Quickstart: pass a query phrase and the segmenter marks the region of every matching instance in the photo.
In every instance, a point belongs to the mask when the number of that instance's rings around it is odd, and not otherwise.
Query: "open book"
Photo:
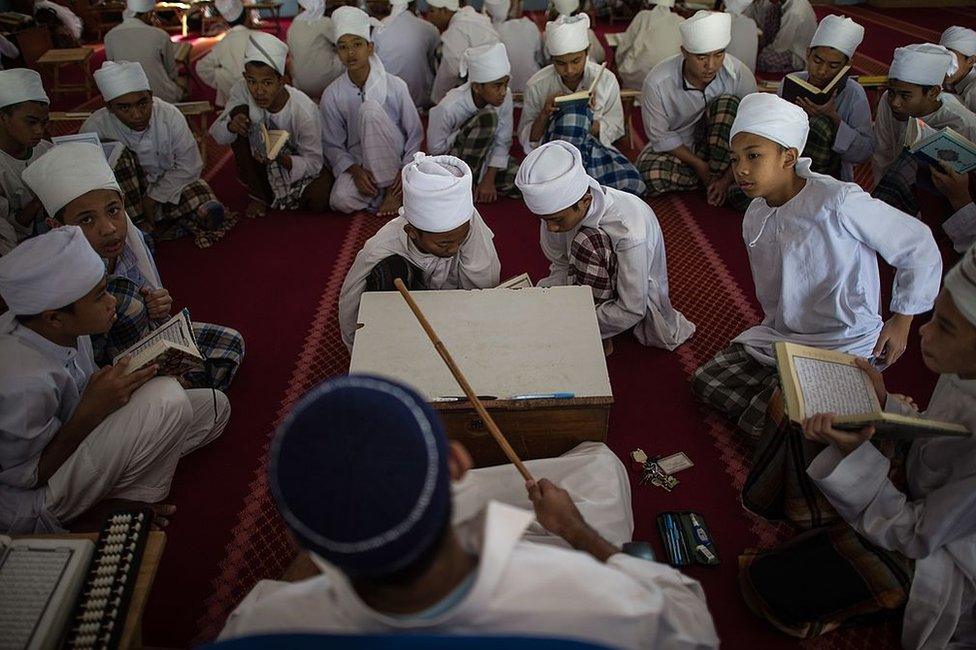
[[[871,424],[876,426],[876,435],[891,438],[909,438],[946,435],[968,437],[968,431],[961,425],[884,412],[868,374],[855,365],[855,357],[847,354],[784,342],[776,342],[775,347],[779,375],[788,415],[792,421],[799,423],[811,416],[820,413],[835,413],[834,426],[839,429],[858,429]]]
[[[556,108],[562,108],[572,105],[585,103],[589,102],[591,95],[595,90],[605,71],[607,66],[605,61],[588,89],[562,96],[556,97],[554,101]]]
[[[115,357],[112,363],[118,363],[120,359],[126,355],[132,355],[126,374],[152,363],[158,364],[158,375],[181,376],[188,372],[203,369],[203,357],[196,345],[192,332],[192,325],[187,308],[182,310],[168,321],[132,346]]]
[[[263,123],[259,123],[256,128],[252,128],[250,140],[255,153],[268,160],[274,160],[278,155],[288,140],[290,135],[288,131],[275,129],[269,130]]]
[[[530,288],[534,286],[532,281],[528,273],[523,273],[508,279],[500,283],[497,288],[502,289],[515,289]]]
[[[799,98],[805,98],[818,105],[826,104],[834,95],[842,83],[846,83],[846,79],[851,66],[847,65],[841,69],[833,79],[823,88],[818,88],[802,78],[796,73],[791,73],[785,76],[782,85],[782,97],[788,101],[795,102]]]
[[[88,142],[100,146],[103,150],[106,159],[110,167],[114,167],[124,149],[124,144],[115,141],[102,143],[97,134],[88,132],[59,136],[55,136],[51,138],[52,143],[56,145],[74,142]]]
[[[909,118],[904,143],[911,154],[924,163],[941,167],[950,166],[960,173],[966,173],[976,168],[976,144],[949,127],[937,130],[929,126],[919,118]]]
[[[86,539],[61,539],[13,538],[0,534],[0,636],[0,647],[7,648],[50,649],[59,648],[80,590],[84,582],[94,551],[94,542]]]

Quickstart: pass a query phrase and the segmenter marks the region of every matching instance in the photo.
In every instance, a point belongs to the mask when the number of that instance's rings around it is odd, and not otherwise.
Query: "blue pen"
[[[571,399],[575,397],[575,394],[571,392],[555,392],[551,393],[523,394],[512,397],[513,400],[527,400],[550,399]]]
[[[676,550],[676,564],[682,565],[685,561],[681,548],[678,531],[676,526],[672,517],[669,516],[666,521],[668,525],[669,533],[672,539],[672,542]]]

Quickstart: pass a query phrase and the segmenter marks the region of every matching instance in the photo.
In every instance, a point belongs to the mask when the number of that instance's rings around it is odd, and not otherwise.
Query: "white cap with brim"
[[[42,79],[39,73],[27,68],[15,68],[7,70],[0,70],[0,108],[29,101],[33,101],[50,104],[50,101],[44,89]]]
[[[723,50],[731,43],[731,15],[727,13],[701,10],[683,22],[679,26],[683,46],[686,51],[693,54],[701,54]]]
[[[945,47],[929,43],[913,44],[895,49],[892,62],[888,74],[889,79],[925,86],[941,86],[946,76],[951,73],[951,69],[956,62],[955,56],[950,53]]]
[[[73,200],[91,191],[101,189],[113,190],[122,194],[114,174],[107,162],[102,148],[90,142],[70,142],[55,146],[37,159],[23,171],[22,178],[44,207],[48,215],[53,218]]]
[[[804,149],[809,132],[809,118],[805,111],[797,105],[771,93],[752,93],[743,98],[740,103],[730,133],[730,141],[740,132],[751,133],[766,138],[787,148],[794,148],[800,153]]]
[[[149,91],[151,87],[147,76],[140,63],[124,61],[105,61],[100,68],[94,72],[94,79],[105,102],[109,102],[123,95],[134,92]]]

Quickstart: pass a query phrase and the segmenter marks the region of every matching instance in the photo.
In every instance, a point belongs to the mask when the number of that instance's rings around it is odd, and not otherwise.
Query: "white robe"
[[[879,254],[896,269],[890,305],[892,313],[915,315],[931,310],[941,284],[942,258],[928,226],[864,192],[859,186],[809,171],[810,160],[802,157],[797,164],[797,175],[808,180],[802,191],[781,207],[770,207],[763,198],[754,198],[744,217],[742,230],[749,257],[758,300],[764,312],[763,322],[735,337],[759,362],[774,365],[772,346],[779,340],[870,357],[884,323],[878,309],[881,303],[881,287],[877,258]]]
[[[879,182],[890,164],[900,155],[904,147],[905,137],[908,121],[899,121],[894,117],[888,104],[886,91],[882,96],[876,109],[874,128],[877,144],[872,160],[875,183]],[[944,92],[939,95],[941,106],[935,111],[919,118],[930,127],[937,130],[946,127],[951,128],[972,141],[976,141],[976,115],[965,107],[955,95]]]
[[[526,155],[539,145],[531,141],[532,124],[541,111],[549,95],[554,94],[568,94],[585,89],[589,89],[600,70],[601,66],[589,59],[586,64],[582,81],[576,89],[567,88],[553,66],[549,65],[538,72],[530,79],[524,95],[522,111],[518,129],[519,140]],[[623,109],[620,97],[620,87],[615,76],[607,72],[602,75],[595,91],[595,106],[593,110],[593,119],[600,122],[600,132],[599,139],[602,144],[610,146],[625,134]]]
[[[461,127],[480,110],[476,105],[472,96],[471,86],[469,82],[450,91],[441,102],[430,111],[427,134],[427,152],[432,155],[447,154],[453,145]],[[514,120],[513,116],[514,108],[511,91],[508,91],[501,106],[492,108],[499,116],[490,151],[484,166],[503,170],[507,167],[513,136]],[[479,179],[483,176],[485,169],[473,170]]]
[[[32,224],[25,227],[16,222],[16,218],[23,207],[35,198],[34,194],[22,179],[22,172],[53,146],[51,142],[42,139],[33,149],[30,156],[25,160],[15,158],[0,149],[0,218],[8,222],[16,235],[16,240],[13,244],[19,243],[32,234]],[[10,237],[8,228],[6,238]]]
[[[376,53],[389,73],[401,78],[406,82],[415,106],[419,109],[425,109],[431,105],[431,94],[434,78],[436,51],[440,43],[440,34],[434,25],[408,11],[404,11],[395,16],[390,16],[383,20],[384,27],[374,34],[374,45]]]
[[[589,46],[588,53],[588,58],[598,64],[602,64],[606,59],[606,53],[602,44],[593,29],[588,29],[588,36]]]
[[[640,89],[647,75],[658,63],[667,58],[680,53],[681,39],[679,28],[684,19],[664,5],[657,5],[652,9],[640,11],[633,19],[621,37],[615,56],[622,87],[629,89]]]
[[[136,155],[147,179],[148,187],[147,196],[161,203],[178,203],[181,192],[186,185],[200,179],[203,168],[203,163],[196,141],[184,115],[177,107],[154,96],[150,125],[145,131],[139,132],[130,129],[105,108],[98,109],[81,125],[80,132],[92,132],[97,134],[101,140],[114,140],[122,143]]]
[[[530,18],[524,17],[493,24],[501,41],[505,45],[511,68],[509,91],[519,93],[524,92],[529,79],[545,65],[544,49],[542,35],[538,27]]]
[[[550,275],[538,282],[538,286],[559,286],[569,284],[570,250],[573,239],[581,227],[600,229],[608,235],[617,258],[616,297],[596,306],[596,314],[602,338],[606,339],[630,329],[642,344],[672,350],[685,341],[695,332],[695,326],[670,304],[666,257],[663,235],[653,210],[640,198],[612,188],[601,187],[591,179],[590,191],[593,197],[589,212],[576,229],[565,233],[552,233],[547,230],[545,223],[540,223],[540,243],[544,254],[550,262]]]
[[[743,63],[750,71],[755,72],[761,31],[754,20],[748,16],[736,14],[731,14],[731,41],[726,49],[726,53],[732,55]]]
[[[776,52],[787,52],[791,53],[793,68],[798,69],[804,69],[806,61],[806,54],[818,26],[818,20],[816,14],[808,0],[783,0],[780,27],[775,38],[765,47]]]
[[[950,237],[955,251],[961,254],[966,252],[976,241],[976,204],[970,202],[957,211],[942,223],[943,231]]]
[[[168,102],[179,102],[183,96],[183,88],[176,82],[178,71],[175,56],[178,47],[164,30],[147,24],[137,18],[125,18],[122,23],[114,27],[105,34],[104,41],[107,60],[136,62],[141,65],[148,78],[154,96]]]
[[[431,290],[454,289],[482,289],[495,287],[499,284],[500,264],[493,242],[493,233],[476,209],[471,217],[469,234],[454,257],[444,258],[422,252],[413,244],[404,229],[407,222],[404,217],[396,217],[387,223],[365,243],[363,248],[357,255],[343,283],[339,298],[339,323],[343,341],[351,351],[357,324],[360,300],[369,274],[378,263],[392,255],[399,255],[423,271],[425,285]]]
[[[492,25],[490,19],[469,6],[464,6],[453,15],[448,26],[441,36],[442,47],[441,52],[441,60],[436,72],[431,93],[431,100],[436,106],[449,90],[463,83],[459,75],[460,57],[467,48],[499,42],[499,36]]]
[[[899,552],[917,561],[905,613],[902,635],[902,647],[932,649],[972,647],[976,644],[976,436],[965,439],[943,437],[921,438],[912,444],[906,464],[908,494],[899,491],[888,479],[889,461],[872,444],[863,444],[845,458],[831,445],[814,458],[807,471],[840,514],[865,537],[884,548]],[[942,374],[923,417],[966,425],[971,434],[976,434],[976,381]],[[905,407],[900,405],[895,409],[904,413]]]
[[[345,68],[337,54],[332,39],[333,26],[330,18],[323,17],[317,20],[294,20],[288,30],[287,43],[291,59],[292,85],[305,93],[314,100],[318,100],[324,91],[331,83],[345,72]]]
[[[976,112],[976,68],[974,68],[962,79],[955,84],[954,90],[961,103],[971,111]]]
[[[217,90],[215,102],[217,106],[224,106],[234,86],[243,79],[244,63],[244,55],[249,39],[250,31],[245,25],[237,25],[224,33],[220,41],[214,45],[210,52],[196,63],[196,73],[202,82]]]

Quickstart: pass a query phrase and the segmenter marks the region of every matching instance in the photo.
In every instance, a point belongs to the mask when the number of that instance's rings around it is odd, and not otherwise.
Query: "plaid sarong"
[[[910,215],[917,215],[919,211],[919,205],[914,189],[919,176],[919,167],[916,159],[909,154],[907,150],[903,150],[899,157],[894,160],[885,171],[880,181],[873,191],[872,196]]]
[[[767,2],[760,20],[761,33],[760,50],[757,57],[756,67],[759,71],[772,73],[791,72],[797,69],[791,51],[772,51],[767,46],[774,41],[781,27],[782,9],[781,3]]]
[[[478,111],[461,126],[451,148],[448,153],[463,160],[480,179],[482,170],[491,151],[498,122],[498,113],[491,107],[486,106]],[[495,185],[498,194],[517,199],[520,195],[515,185],[515,179],[519,166],[516,160],[510,156],[506,168],[496,172]]]
[[[284,210],[296,210],[300,208],[302,195],[308,185],[316,180],[316,176],[307,176],[293,183],[290,180],[290,171],[286,169],[276,160],[271,160],[266,163],[267,176],[274,198],[270,208]],[[298,150],[296,145],[289,140],[282,148],[280,152],[292,155],[297,154]]]
[[[122,192],[124,206],[128,215],[136,226],[142,228],[145,224],[145,216],[143,212],[142,198],[148,185],[145,175],[135,154],[128,148],[123,149],[113,168],[113,172]]]
[[[705,403],[721,412],[735,422],[739,428],[754,440],[758,440],[765,424],[767,405],[779,384],[776,368],[762,364],[749,354],[742,344],[734,343],[722,350],[712,359],[697,369],[692,376],[692,389],[696,396]]]
[[[775,549],[766,550],[746,549],[739,559],[739,583],[744,599],[752,611],[785,633],[795,637],[812,638],[843,626],[874,622],[900,613],[907,600],[914,573],[914,562],[899,553],[883,549],[859,535],[845,523],[808,531]]]
[[[809,134],[802,155],[811,159],[811,170],[817,173],[825,174],[839,179],[842,165],[841,155],[833,150],[833,145],[837,132],[837,128],[832,120],[822,115],[809,118]]]
[[[568,277],[571,284],[577,286],[587,286],[591,288],[595,304],[600,304],[616,297],[617,257],[610,238],[605,232],[597,228],[582,227],[578,230],[571,243]]]
[[[382,291],[397,291],[393,281],[398,278],[402,279],[409,290],[427,290],[423,270],[399,255],[392,255],[378,262],[370,272],[366,279],[365,292]]]
[[[637,168],[618,150],[612,146],[605,145],[590,133],[593,121],[593,112],[586,103],[577,103],[560,109],[550,121],[543,141],[563,140],[575,146],[580,151],[584,168],[599,184],[640,196],[645,192],[645,185]]]
[[[791,51],[776,51],[765,47],[757,55],[756,67],[757,71],[768,73],[788,73],[798,70]]]
[[[109,276],[106,289],[116,298],[118,319],[107,334],[91,336],[96,362],[101,366],[112,364],[114,357],[123,352],[149,333],[160,324],[150,321],[139,286],[127,278],[119,276]],[[223,391],[227,390],[244,356],[244,344],[242,336],[235,330],[219,325],[193,322],[193,333],[196,344],[205,360],[205,371],[188,373],[184,377],[190,388],[213,388]]]

